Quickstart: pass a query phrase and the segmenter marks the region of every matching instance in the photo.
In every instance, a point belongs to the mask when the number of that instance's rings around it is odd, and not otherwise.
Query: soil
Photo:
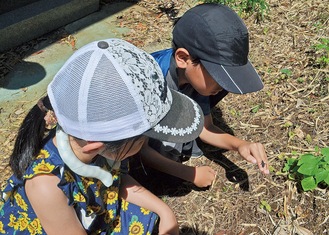
[[[329,49],[315,49],[315,45],[323,43],[322,38],[329,39],[329,0],[288,0],[276,1],[268,1],[269,11],[262,17],[255,13],[251,14],[241,13],[250,33],[250,59],[264,81],[264,89],[253,94],[241,95],[230,94],[218,104],[213,113],[215,122],[226,131],[246,140],[263,143],[267,151],[271,172],[269,176],[262,175],[255,166],[243,160],[237,152],[220,150],[206,145],[201,146],[206,154],[198,159],[191,159],[183,163],[194,166],[209,165],[217,171],[216,179],[210,188],[202,189],[169,176],[149,171],[149,174],[157,176],[155,181],[149,181],[147,185],[173,208],[177,216],[182,234],[214,234],[222,230],[230,230],[234,234],[329,234],[329,197],[328,187],[317,188],[311,191],[303,192],[295,181],[290,180],[282,170],[288,157],[297,157],[301,154],[313,152],[316,147],[325,147],[329,145],[329,64],[318,60],[323,56],[329,58]],[[132,29],[123,38],[146,50],[159,43],[165,48],[170,47],[171,31],[174,18],[182,14],[197,3],[182,0],[164,1],[151,1],[141,0],[137,4],[147,9],[142,12],[131,12],[118,18],[118,24],[123,24]],[[7,179],[11,170],[7,167],[9,155],[13,147],[16,131],[24,115],[24,104],[21,110],[17,110],[8,116],[10,125],[0,129],[3,140],[0,149],[2,160],[0,167],[0,179]],[[23,50],[34,42],[29,43],[0,55],[0,77],[11,71],[13,65],[21,60],[24,56]],[[116,4],[112,1],[103,1],[102,4]]]

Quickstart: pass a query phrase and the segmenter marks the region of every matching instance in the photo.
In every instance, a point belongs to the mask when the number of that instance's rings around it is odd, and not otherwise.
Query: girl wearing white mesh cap
[[[48,87],[48,96],[40,100],[30,111],[21,125],[10,160],[10,165],[14,173],[4,190],[4,201],[0,213],[0,233],[15,234],[151,234],[159,216],[159,234],[178,234],[178,227],[174,214],[164,202],[140,185],[129,175],[121,172],[120,162],[138,152],[148,136],[166,141],[192,140],[200,134],[204,122],[198,105],[183,95],[169,90],[166,85],[159,67],[151,56],[123,40],[109,39],[103,41],[93,42],[76,51],[63,66]]]

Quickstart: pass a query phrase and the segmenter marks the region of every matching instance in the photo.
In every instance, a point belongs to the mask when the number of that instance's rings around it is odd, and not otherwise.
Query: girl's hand
[[[216,173],[211,167],[207,166],[202,166],[198,167],[195,167],[195,177],[193,183],[198,187],[207,187],[211,185],[215,178],[216,174]]]

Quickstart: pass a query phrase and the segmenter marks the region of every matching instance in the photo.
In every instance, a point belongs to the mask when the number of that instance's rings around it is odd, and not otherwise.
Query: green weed
[[[257,113],[261,107],[261,105],[259,104],[257,105],[255,105],[255,106],[251,108],[251,112],[253,113]]]
[[[303,78],[299,77],[298,79],[297,77],[297,82],[300,83],[304,83],[305,80]]]
[[[209,3],[218,3],[226,5],[232,8],[233,9],[237,10],[240,15],[243,13],[249,15],[253,13],[256,13],[257,19],[260,20],[264,19],[265,15],[268,13],[269,9],[269,4],[264,0],[205,0],[202,2]]]
[[[320,65],[321,68],[323,68],[329,65],[329,38],[321,38],[320,41],[321,42],[317,44],[313,47],[315,48],[317,52],[321,54],[320,58],[317,60]]]
[[[271,206],[270,205],[267,201],[263,200],[261,200],[259,208],[260,207],[262,209],[268,211],[266,212],[271,212],[272,210]]]
[[[324,187],[328,187],[329,183],[329,147],[326,148],[316,149],[314,153],[303,154],[297,158],[288,158],[282,171],[288,173],[288,179],[296,181],[303,191],[313,190],[319,186]]]
[[[285,80],[292,76],[292,72],[291,70],[287,68],[284,68],[280,70],[281,73],[279,77],[274,80],[274,81],[277,85],[280,81]]]
[[[283,77],[285,77],[286,78],[291,76],[292,75],[292,71],[291,70],[287,68],[284,68],[279,71],[282,73]]]

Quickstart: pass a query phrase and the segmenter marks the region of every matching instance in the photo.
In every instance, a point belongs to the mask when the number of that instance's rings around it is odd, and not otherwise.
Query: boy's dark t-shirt
[[[220,100],[226,96],[228,92],[224,90],[215,95],[211,96],[203,96],[198,93],[190,84],[186,84],[182,87],[178,87],[178,78],[176,70],[176,64],[173,55],[173,49],[166,49],[164,50],[158,51],[151,54],[159,64],[165,78],[169,87],[170,88],[178,91],[188,96],[198,103],[202,109],[204,115],[210,114],[211,110]]]

